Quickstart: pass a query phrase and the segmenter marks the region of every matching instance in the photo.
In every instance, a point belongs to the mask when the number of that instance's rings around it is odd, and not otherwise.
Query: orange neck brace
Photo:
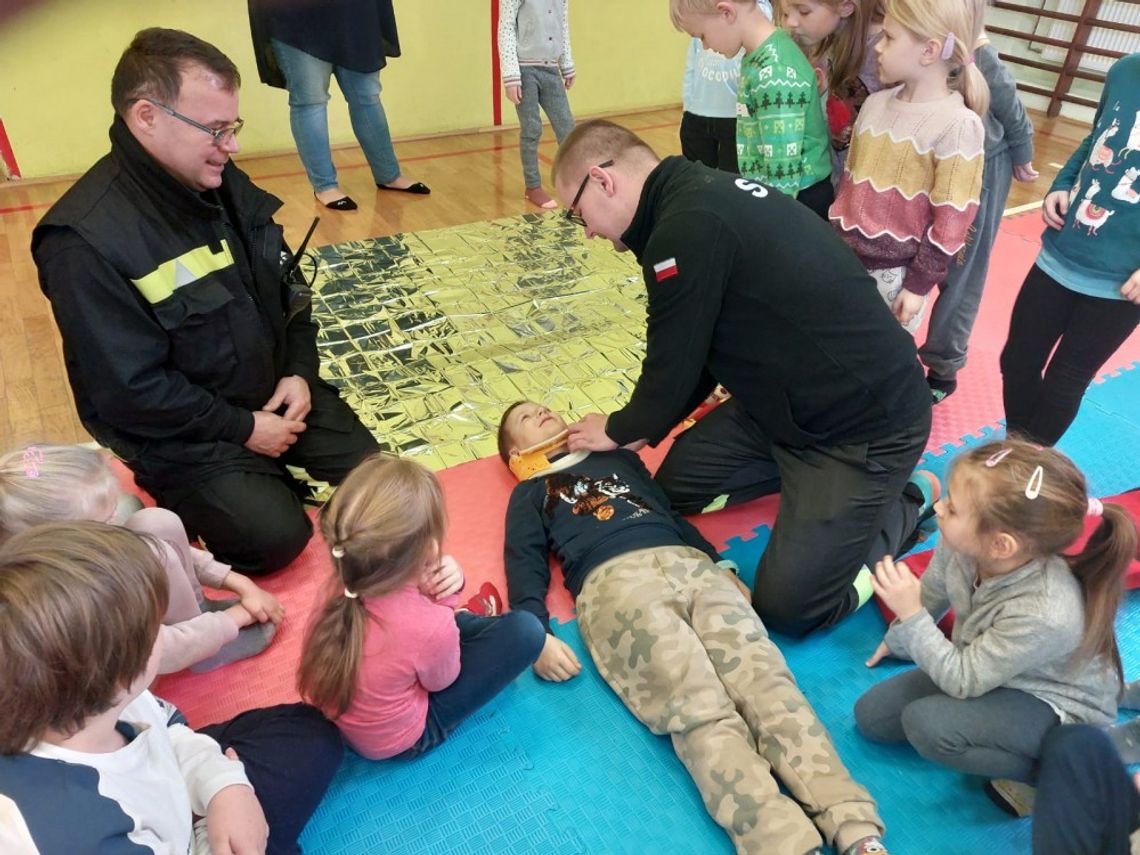
[[[533,446],[518,452],[510,457],[508,464],[513,474],[521,481],[526,480],[536,474],[550,468],[551,464],[549,457],[550,452],[564,448],[569,434],[567,429],[558,434]]]

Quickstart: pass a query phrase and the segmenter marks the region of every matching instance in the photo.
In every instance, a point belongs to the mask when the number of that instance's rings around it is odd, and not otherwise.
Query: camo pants
[[[687,547],[663,547],[628,552],[593,569],[576,601],[581,634],[602,676],[636,717],[656,734],[670,734],[675,751],[696,783],[709,813],[730,835],[738,852],[771,855],[803,855],[821,844],[821,836],[841,851],[866,835],[881,834],[883,826],[870,793],[851,779],[829,738],[753,609],[728,577],[701,552]],[[793,797],[780,793],[777,778]]]

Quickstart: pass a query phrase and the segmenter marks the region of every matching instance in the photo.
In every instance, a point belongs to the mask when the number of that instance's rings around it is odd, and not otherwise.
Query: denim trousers
[[[521,77],[522,99],[516,108],[520,124],[520,154],[526,188],[530,189],[541,186],[542,182],[537,159],[537,149],[543,130],[540,112],[540,106],[550,120],[557,139],[560,144],[574,127],[574,120],[570,110],[567,94],[560,70],[554,66],[521,65],[520,70]]]
[[[330,78],[334,75],[348,105],[351,125],[377,184],[387,184],[400,176],[400,168],[393,148],[387,120],[380,99],[381,86],[378,72],[362,73],[331,64],[274,39],[272,45],[279,65],[285,76],[289,95],[291,130],[301,159],[315,193],[338,186],[337,173],[331,155],[327,116]]]

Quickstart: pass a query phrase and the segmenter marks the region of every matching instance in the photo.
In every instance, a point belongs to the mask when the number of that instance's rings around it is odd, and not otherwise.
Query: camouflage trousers
[[[711,816],[730,834],[738,852],[771,855],[803,855],[821,844],[821,836],[841,851],[866,835],[882,834],[883,826],[870,793],[851,779],[827,734],[752,607],[725,573],[702,553],[687,547],[661,547],[628,552],[595,568],[588,576],[576,603],[581,634],[602,676],[634,715],[654,733],[670,735],[675,750],[695,782]],[[781,794],[778,781],[792,797]]]

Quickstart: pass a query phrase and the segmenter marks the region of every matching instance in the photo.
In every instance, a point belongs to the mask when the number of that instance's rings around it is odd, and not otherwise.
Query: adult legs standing
[[[354,71],[337,66],[334,70],[338,84],[348,104],[350,119],[354,133],[370,166],[373,179],[376,184],[388,184],[400,177],[400,167],[392,143],[389,127],[380,97],[381,85],[378,72],[364,73]]]
[[[319,193],[338,187],[336,170],[332,160],[328,129],[327,110],[329,81],[333,71],[332,64],[316,58],[296,48],[274,39],[272,45],[279,65],[285,76],[289,95],[291,129],[299,155],[314,191]]]

